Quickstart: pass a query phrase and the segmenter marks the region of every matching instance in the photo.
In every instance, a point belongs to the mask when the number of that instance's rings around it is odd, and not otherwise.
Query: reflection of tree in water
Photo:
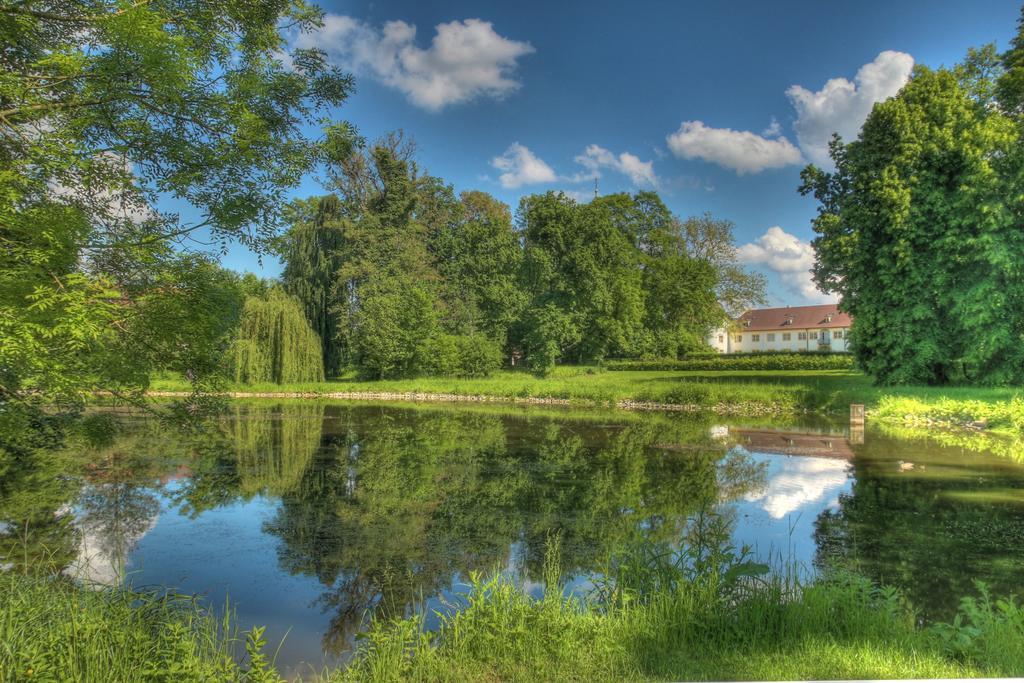
[[[918,441],[905,441],[873,435],[868,445],[859,447],[853,463],[854,480],[850,494],[841,496],[838,511],[825,511],[816,521],[817,565],[842,565],[877,582],[900,587],[925,618],[950,619],[961,597],[975,593],[973,580],[980,579],[989,584],[995,594],[1020,594],[1024,588],[1024,507],[984,500],[987,493],[1024,488],[1024,470],[1011,461]],[[905,465],[927,453],[926,461],[918,460],[912,470]]]
[[[94,445],[84,439],[71,438],[64,448],[0,453],[0,557],[22,570],[61,571],[80,563],[83,554],[82,543],[90,533],[106,558],[120,558],[117,563],[123,565],[124,553],[130,546],[129,538],[150,523],[156,512],[155,498],[144,490],[165,467],[167,462],[181,456],[173,440],[167,440],[164,428],[155,421],[142,421],[126,428],[113,439]],[[76,515],[73,510],[81,502],[83,515]]]
[[[539,577],[547,537],[557,533],[562,540],[561,562],[564,573],[594,570],[617,548],[630,541],[677,539],[689,512],[717,501],[721,446],[705,439],[706,425],[682,420],[645,420],[609,428],[543,418],[519,419],[487,414],[357,408],[332,412],[322,458],[307,471],[300,485],[282,496],[282,507],[266,529],[282,539],[280,562],[290,572],[314,575],[328,588],[321,601],[335,615],[324,645],[333,653],[344,649],[370,609],[382,617],[402,614],[419,601],[445,590],[454,576],[508,566],[511,543],[523,546],[523,575]],[[668,440],[698,444],[684,454],[650,447]],[[757,471],[733,463],[732,474],[756,483]]]
[[[20,572],[37,571],[58,571],[67,565],[77,553],[77,536],[69,503],[73,499],[78,487],[76,480],[62,474],[63,463],[51,453],[38,451],[29,453],[0,453],[0,567],[6,566]]]
[[[198,438],[190,440],[192,470],[189,477],[172,495],[172,499],[181,506],[181,511],[194,517],[206,510],[230,504],[240,498],[248,499],[259,494],[280,495],[297,487],[320,447],[324,408],[322,404],[314,402],[275,404],[253,402],[234,404],[232,412]]]
[[[122,425],[121,431],[111,443],[101,447],[84,447],[76,450],[75,457],[80,464],[82,473],[81,487],[74,501],[75,523],[79,538],[77,557],[66,569],[69,574],[95,583],[114,584],[123,581],[128,556],[138,542],[155,524],[160,511],[159,489],[161,480],[171,466],[182,463],[188,454],[188,441],[181,438],[169,438],[166,426],[155,420],[143,420]]]
[[[241,492],[245,497],[262,492],[279,495],[296,487],[320,445],[323,420],[323,405],[315,402],[280,406],[250,405],[235,405],[233,419],[227,420],[225,427],[226,435],[234,448]]]

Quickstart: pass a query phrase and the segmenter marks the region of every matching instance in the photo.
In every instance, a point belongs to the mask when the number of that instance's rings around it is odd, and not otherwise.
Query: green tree
[[[258,249],[277,228],[283,192],[331,150],[343,149],[350,130],[336,125],[321,142],[302,132],[320,110],[345,100],[352,81],[327,65],[322,52],[294,49],[286,66],[280,56],[286,48],[283,26],[307,31],[319,25],[321,13],[298,0],[215,1],[169,0],[127,3],[116,0],[29,0],[0,6],[0,65],[0,266],[0,399],[13,409],[31,410],[29,396],[42,396],[52,404],[73,411],[93,389],[113,389],[126,396],[139,394],[153,370],[184,371],[199,391],[209,386],[210,358],[224,331],[205,310],[194,318],[189,311],[201,302],[192,279],[215,285],[209,265],[174,251],[174,241],[201,229],[219,244],[234,238]],[[191,206],[198,219],[184,223],[177,214],[154,210],[158,199],[169,197]]]
[[[766,281],[763,275],[746,269],[739,263],[733,231],[735,227],[731,221],[714,218],[709,212],[700,216],[692,216],[681,222],[677,220],[664,234],[671,248],[668,253],[678,252],[677,242],[685,243],[685,253],[691,258],[709,265],[714,270],[716,279],[714,289],[717,300],[729,315],[735,317],[750,307],[766,303]],[[663,246],[661,253],[666,253]]]
[[[999,77],[995,85],[995,94],[1000,104],[1005,111],[1017,116],[1024,116],[1024,8],[1022,8],[1016,36],[1012,39],[1010,49],[1001,56],[1001,65],[1005,71]]]
[[[305,216],[301,210],[295,210],[294,222],[282,241],[281,254],[285,265],[280,279],[285,290],[302,302],[308,321],[321,340],[323,348],[323,363],[327,377],[339,374],[342,359],[338,339],[338,315],[333,306],[333,293],[335,280],[340,269],[344,235],[343,228],[339,225],[340,207],[337,197],[329,195],[318,199],[311,216]]]
[[[631,353],[642,328],[642,297],[639,252],[628,235],[619,230],[613,220],[614,212],[603,202],[580,205],[564,194],[550,193],[523,198],[519,211],[525,246],[523,289],[533,294],[531,309],[555,307],[564,320],[556,326],[567,343],[560,350],[561,357],[574,362],[597,361],[610,354],[622,355]],[[552,322],[554,317],[546,313],[543,320]],[[528,328],[521,336],[531,336]]]
[[[862,366],[880,382],[941,384],[953,381],[999,384],[1024,380],[1024,240],[1020,229],[1021,193],[1014,188],[1020,173],[1020,128],[1004,112],[971,95],[987,91],[974,78],[965,86],[953,71],[917,68],[908,84],[892,99],[875,105],[857,140],[846,145],[837,139],[831,145],[836,171],[829,173],[812,166],[803,170],[800,192],[813,194],[821,205],[814,223],[817,258],[813,276],[821,289],[841,295],[841,307],[853,315],[854,350]]]
[[[437,316],[433,294],[423,284],[398,277],[368,284],[360,290],[361,306],[354,317],[352,334],[354,357],[361,371],[369,377],[376,379],[410,376],[417,374],[429,367],[430,361],[428,357],[430,341],[438,330]]]
[[[522,249],[512,223],[511,213],[508,206],[483,192],[469,191],[460,196],[459,211],[431,237],[431,245],[443,283],[442,288],[446,309],[446,325],[450,331],[461,334],[479,332],[503,346],[506,342],[509,329],[518,318],[525,303],[525,295],[519,287],[519,277],[522,261]]]
[[[238,335],[234,342],[232,357],[235,382],[247,383],[273,382],[280,384],[298,382],[323,382],[324,372],[320,340],[307,321],[300,302],[279,288],[274,288],[263,298],[251,297],[246,300],[242,314]]]

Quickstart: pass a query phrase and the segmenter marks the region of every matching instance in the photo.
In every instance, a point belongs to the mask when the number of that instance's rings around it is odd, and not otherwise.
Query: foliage
[[[995,663],[1006,671],[1017,667],[1024,656],[1024,606],[1019,605],[1015,598],[1001,599],[993,598],[984,582],[976,582],[979,597],[966,597],[962,599],[959,611],[952,623],[937,625],[935,629],[947,652],[960,661],[986,661]]]
[[[261,382],[273,382],[279,384],[293,382],[324,381],[322,350],[319,339],[310,326],[297,299],[276,288],[270,290],[265,298],[250,297],[246,300],[237,337],[234,342],[232,356],[235,381],[244,383]]]
[[[439,226],[430,238],[430,249],[436,260],[438,273],[442,279],[442,296],[449,320],[446,326],[456,333],[478,332],[495,341],[502,347],[506,345],[510,327],[519,319],[525,304],[526,293],[520,288],[519,279],[523,255],[508,207],[488,194],[477,191],[462,192],[457,206],[450,209],[452,218]]]
[[[153,372],[169,369],[187,376],[197,392],[210,390],[240,303],[237,280],[207,259],[189,255],[183,238],[201,229],[220,246],[235,238],[259,250],[278,226],[282,194],[328,153],[323,145],[303,132],[321,111],[346,99],[352,80],[329,66],[317,50],[294,50],[290,56],[294,69],[282,63],[286,24],[301,32],[317,28],[321,14],[300,0],[198,2],[179,0],[128,3],[112,0],[5,3],[0,10],[0,40],[3,44],[0,88],[0,400],[7,406],[41,397],[58,409],[73,415],[92,390],[109,390],[135,402]],[[153,208],[160,197],[175,199],[200,218],[191,222]],[[204,402],[189,400],[192,413]],[[327,137],[345,137],[335,127]]]
[[[417,374],[429,367],[430,359],[429,341],[438,329],[437,315],[434,308],[435,303],[430,291],[421,284],[398,279],[386,282],[376,280],[361,287],[360,308],[353,318],[351,335],[353,357],[363,373],[374,379],[405,377]]]
[[[330,377],[337,376],[341,369],[341,352],[338,341],[338,314],[332,307],[334,282],[341,265],[340,258],[344,237],[343,229],[337,223],[340,208],[336,197],[328,195],[317,200],[315,207],[309,206],[311,217],[301,211],[303,201],[293,205],[292,226],[282,240],[279,249],[285,267],[281,275],[282,288],[302,303],[309,323],[321,341],[325,374]]]
[[[488,377],[502,365],[502,353],[499,345],[482,334],[468,335],[457,335],[437,334],[428,342],[426,364],[431,375],[456,377],[477,378]]]
[[[528,320],[526,337],[535,337],[527,347],[528,360],[531,350],[538,355],[537,362],[530,364],[540,370],[548,365],[553,347],[568,360],[581,363],[599,360],[609,353],[630,354],[633,350],[633,342],[642,328],[643,300],[639,254],[626,234],[614,227],[612,212],[597,200],[580,206],[562,193],[550,193],[523,198],[519,210],[524,242],[524,289],[533,294],[528,311],[539,311],[532,326]]]
[[[924,423],[959,427],[974,426],[1017,434],[1024,432],[1024,400],[1019,395],[1005,402],[988,402],[977,400],[958,400],[947,398],[929,401],[911,398],[888,396],[881,398],[872,412],[872,417],[885,420],[901,421],[911,426]]]
[[[676,370],[689,371],[707,370],[712,371],[741,370],[775,371],[796,370],[851,370],[853,366],[853,357],[847,354],[825,353],[764,353],[762,354],[739,354],[725,355],[721,354],[704,357],[700,354],[692,354],[681,360],[668,359],[664,360],[613,360],[605,362],[604,367],[609,370],[622,371]]]
[[[485,337],[513,360],[525,356],[525,364],[537,374],[547,374],[557,361],[592,362],[608,356],[677,355],[704,348],[707,331],[725,319],[723,306],[758,300],[764,281],[737,266],[731,224],[708,216],[683,222],[675,219],[654,192],[609,195],[582,205],[556,192],[528,197],[521,201],[515,230],[508,207],[485,193],[473,191],[458,196],[442,179],[421,173],[414,160],[414,145],[399,132],[370,144],[358,140],[329,168],[331,196],[292,204],[292,229],[282,241],[286,285],[309,301],[307,311],[316,328],[326,330],[323,301],[337,337],[324,350],[365,377],[405,377],[421,374],[455,375],[450,337]]]
[[[948,383],[1011,384],[1024,381],[1024,281],[1020,271],[1024,250],[1020,234],[1021,123],[1011,110],[994,105],[988,97],[999,71],[989,49],[970,53],[967,63],[953,71],[917,68],[908,84],[896,97],[876,105],[856,141],[844,144],[836,138],[830,150],[837,170],[829,173],[810,165],[803,171],[801,193],[814,195],[821,205],[813,226],[817,232],[814,277],[821,289],[841,295],[841,307],[853,315],[854,350],[861,366],[882,384],[944,384]],[[1003,58],[1011,69],[995,83],[1007,99],[1019,50],[1015,48]]]

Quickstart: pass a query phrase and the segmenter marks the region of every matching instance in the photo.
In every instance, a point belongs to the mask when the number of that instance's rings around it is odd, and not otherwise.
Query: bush
[[[460,360],[460,377],[485,377],[501,367],[503,359],[502,350],[498,344],[482,335],[477,334],[457,337],[456,342]]]
[[[682,360],[667,359],[655,360],[624,360],[606,361],[605,366],[608,370],[619,371],[653,371],[676,370],[703,371],[746,370],[752,371],[819,370],[848,370],[854,367],[853,355],[837,353],[801,352],[795,353],[711,354],[691,354]]]
[[[502,353],[498,344],[479,334],[467,335],[436,334],[428,341],[423,350],[423,370],[432,375],[451,377],[487,377],[501,366]]]

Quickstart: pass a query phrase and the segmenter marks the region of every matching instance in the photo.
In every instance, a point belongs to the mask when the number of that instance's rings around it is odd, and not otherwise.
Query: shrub
[[[457,337],[456,343],[458,351],[460,364],[460,376],[467,377],[486,377],[501,366],[503,358],[500,346],[495,342],[482,335],[476,334]]]
[[[623,360],[607,361],[605,367],[610,370],[619,371],[651,371],[674,370],[708,371],[745,370],[755,371],[816,370],[848,370],[854,367],[853,355],[834,353],[801,352],[794,353],[716,354],[691,354],[681,360],[668,359],[654,360]]]
[[[501,366],[502,353],[498,344],[479,334],[467,335],[436,334],[423,346],[423,371],[432,375],[452,377],[486,377]]]
[[[705,405],[710,403],[711,393],[710,388],[703,384],[693,383],[685,383],[674,386],[659,395],[652,397],[655,401],[663,403],[681,405]]]

